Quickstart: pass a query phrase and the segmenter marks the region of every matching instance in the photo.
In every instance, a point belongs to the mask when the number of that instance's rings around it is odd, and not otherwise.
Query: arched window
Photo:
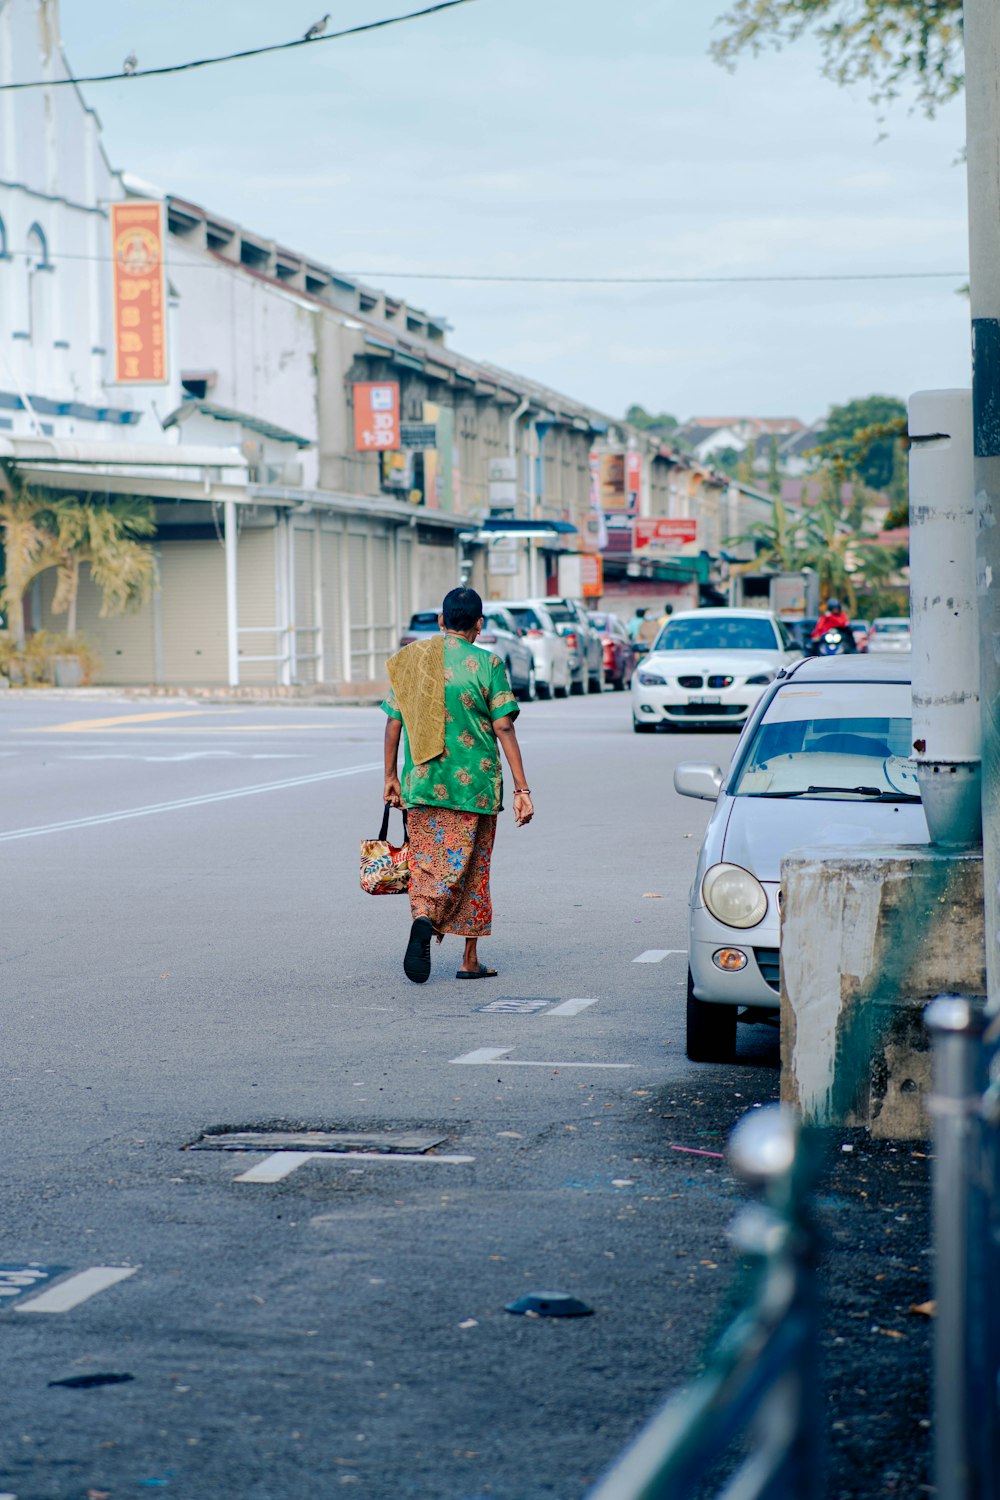
[[[47,240],[44,232],[37,222],[32,224],[27,236],[27,249],[29,270],[48,270],[52,269],[49,257]]]

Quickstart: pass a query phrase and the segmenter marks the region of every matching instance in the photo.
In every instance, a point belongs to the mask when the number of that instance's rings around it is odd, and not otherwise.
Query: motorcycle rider
[[[825,613],[818,619],[809,639],[814,642],[819,640],[830,631],[849,631],[849,618],[838,599],[832,598],[827,601]]]

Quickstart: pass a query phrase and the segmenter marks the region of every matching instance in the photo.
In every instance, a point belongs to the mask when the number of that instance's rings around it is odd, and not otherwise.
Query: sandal
[[[456,974],[456,978],[462,980],[469,980],[480,979],[490,977],[497,977],[498,971],[489,969],[484,965],[481,962],[475,970],[466,970],[460,969]]]
[[[421,984],[427,981],[431,972],[431,957],[430,948],[433,929],[431,921],[424,917],[418,917],[413,922],[403,961],[404,974],[412,982]]]

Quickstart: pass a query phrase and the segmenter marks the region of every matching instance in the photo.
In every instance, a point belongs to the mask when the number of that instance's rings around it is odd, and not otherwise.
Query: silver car
[[[525,601],[491,601],[487,608],[502,608],[510,617],[522,636],[534,659],[538,695],[544,698],[569,695],[572,677],[569,648],[544,604]]]
[[[687,1002],[687,1056],[696,1061],[726,1061],[734,1055],[739,1008],[773,1010],[780,1002],[780,868],[782,857],[794,848],[840,843],[913,844],[929,840],[911,749],[911,695],[909,664],[860,654],[804,661],[781,675],[763,694],[740,737],[727,774],[710,764],[682,763],[673,772],[676,792],[717,802],[704,836],[689,900],[689,964]]]
[[[875,619],[868,636],[866,650],[872,654],[899,655],[909,653],[912,648],[910,619],[906,618],[883,617]]]

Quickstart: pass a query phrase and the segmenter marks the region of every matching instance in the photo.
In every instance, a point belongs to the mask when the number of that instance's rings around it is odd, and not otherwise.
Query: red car
[[[588,611],[589,618],[602,643],[605,681],[617,691],[624,691],[629,687],[638,659],[638,655],[631,641],[625,626],[617,615],[601,611]]]

